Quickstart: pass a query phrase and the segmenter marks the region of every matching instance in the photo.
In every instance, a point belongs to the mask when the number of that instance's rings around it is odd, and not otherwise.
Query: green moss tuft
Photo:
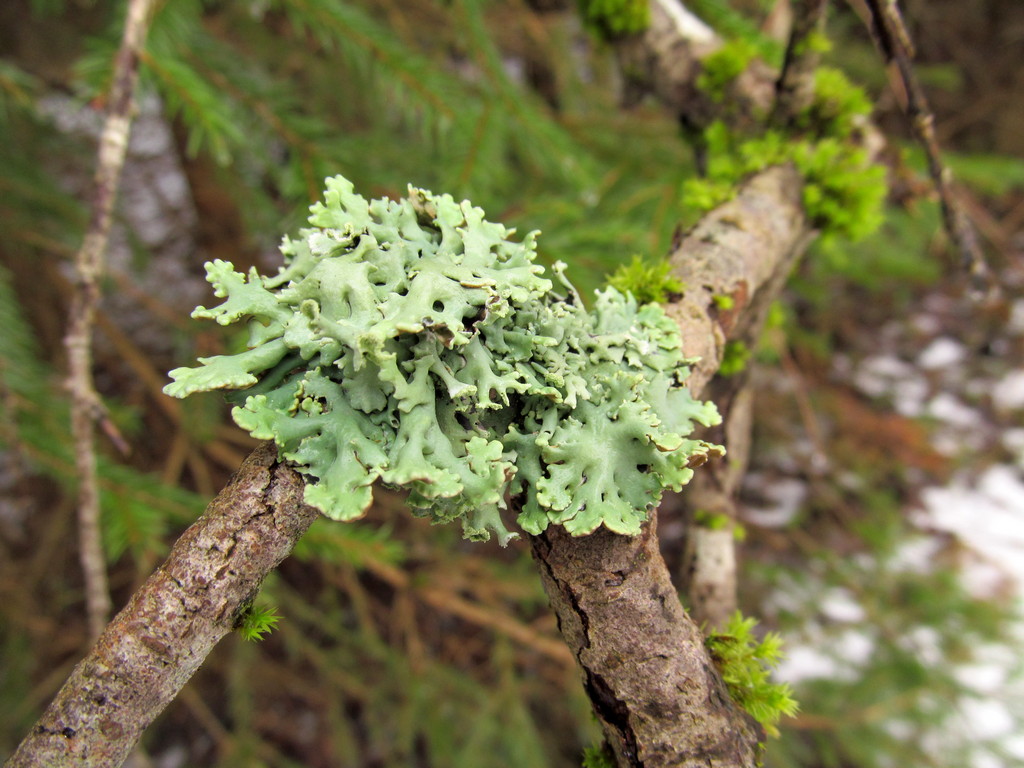
[[[724,530],[732,525],[732,520],[729,515],[722,513],[718,513],[705,510],[697,510],[694,514],[694,524],[700,527],[710,530]]]
[[[614,757],[610,753],[608,747],[603,743],[588,747],[584,751],[582,764],[582,768],[616,768]]]
[[[799,707],[788,684],[771,683],[769,670],[776,666],[781,658],[781,639],[776,633],[769,633],[759,640],[753,631],[757,623],[753,618],[745,618],[738,610],[730,619],[728,625],[720,632],[711,632],[705,643],[723,678],[733,699],[761,724],[769,735],[778,736],[779,732],[776,724],[782,717],[795,715]]]
[[[746,367],[751,354],[750,350],[743,341],[733,341],[727,342],[723,351],[723,358],[718,371],[719,375],[726,377],[735,375],[743,371]]]
[[[276,607],[263,605],[252,605],[244,609],[237,619],[235,627],[247,641],[256,642],[262,640],[264,636],[270,633],[275,629],[281,618],[276,612]]]
[[[612,38],[642,32],[650,25],[650,8],[647,0],[579,0],[579,9],[585,24],[601,37]]]
[[[724,99],[729,86],[746,68],[757,53],[756,47],[744,39],[735,39],[726,43],[716,51],[703,59],[701,72],[696,81],[697,87],[716,102]]]
[[[817,53],[822,54],[827,53],[832,50],[832,43],[828,36],[820,31],[814,30],[800,41],[795,50],[796,55],[802,55],[806,53]]]
[[[814,92],[814,99],[811,105],[797,120],[798,127],[808,130],[814,130],[821,136],[846,137],[857,127],[858,123],[867,119],[872,110],[872,104],[865,91],[851,82],[842,71],[829,67],[820,67],[815,71]]]
[[[735,182],[724,179],[698,178],[690,178],[683,181],[681,200],[684,208],[700,211],[709,211],[731,200],[735,197],[738,188]]]
[[[792,162],[804,177],[803,205],[811,221],[825,235],[858,240],[875,231],[883,220],[882,209],[887,192],[884,168],[870,163],[864,150],[840,138],[826,137],[816,141],[804,138],[787,139],[778,131],[769,131],[755,138],[745,140],[729,132],[723,123],[715,122],[705,133],[709,155],[708,178],[690,179],[683,184],[682,203],[686,207],[705,212],[730,199],[743,179],[770,166]]]
[[[725,513],[718,513],[705,510],[699,510],[694,513],[693,525],[712,531],[729,530],[736,541],[745,541],[747,534],[745,527]]]
[[[788,136],[779,131],[767,131],[751,139],[732,133],[721,120],[706,128],[703,137],[708,158],[708,170],[705,178],[685,180],[681,194],[683,206],[704,213],[733,198],[738,184],[746,177],[773,165],[792,162],[804,177],[803,204],[808,216],[826,240],[837,237],[859,240],[875,231],[882,222],[882,208],[887,192],[884,168],[871,164],[865,150],[849,139],[870,114],[872,106],[863,89],[853,85],[842,71],[822,66],[815,72],[815,96],[812,105],[794,120],[795,136]],[[727,45],[705,59],[698,85],[715,99],[724,97],[728,84],[748,65],[755,48],[741,40]],[[818,50],[828,41],[815,39],[809,42]]]
[[[641,256],[635,254],[629,264],[620,265],[608,280],[608,285],[623,293],[631,293],[639,304],[656,303],[665,303],[671,300],[672,294],[677,294],[683,291],[685,287],[684,283],[671,274],[671,266],[668,261],[663,260],[653,263],[645,262]]]
[[[803,205],[813,223],[822,230],[823,235],[843,237],[853,241],[860,240],[878,229],[883,220],[883,206],[888,192],[884,167],[869,163],[866,151],[834,137],[815,142],[802,141],[794,144],[792,159],[804,177]]]
[[[714,304],[719,310],[728,311],[734,308],[735,305],[735,301],[732,296],[725,294],[717,294],[712,296],[712,300]]]

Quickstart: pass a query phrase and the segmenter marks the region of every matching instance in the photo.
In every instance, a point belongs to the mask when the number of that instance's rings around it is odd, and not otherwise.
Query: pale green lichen
[[[281,245],[286,265],[274,277],[237,273],[227,261],[207,264],[208,279],[224,302],[211,310],[199,306],[192,316],[248,325],[248,351],[200,360],[200,368],[175,368],[165,392],[178,397],[213,389],[228,390],[235,421],[257,438],[276,440],[282,456],[309,476],[304,499],[333,519],[355,519],[369,507],[373,482],[408,489],[410,507],[437,522],[460,520],[468,538],[511,537],[499,514],[510,491],[521,528],[536,535],[555,522],[577,536],[604,526],[618,533],[635,535],[666,487],[677,489],[691,478],[693,467],[722,449],[689,437],[695,423],[711,425],[720,421],[714,405],[693,400],[684,384],[689,372],[676,325],[654,304],[641,305],[613,288],[599,293],[589,313],[557,264],[550,280],[535,260],[535,232],[516,243],[504,226],[485,221],[481,208],[414,188],[406,199],[365,201],[342,176],[328,179],[325,202],[311,206],[310,227]]]

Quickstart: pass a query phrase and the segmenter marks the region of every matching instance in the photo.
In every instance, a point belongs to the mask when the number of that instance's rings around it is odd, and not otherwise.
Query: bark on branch
[[[639,536],[631,538],[601,530],[585,538],[572,538],[555,527],[533,540],[533,551],[562,633],[579,664],[586,689],[620,768],[665,768],[682,766],[751,767],[758,763],[760,729],[730,701],[707,652],[698,626],[683,610],[659,549],[653,516]],[[777,167],[755,176],[732,201],[709,214],[675,249],[670,260],[688,286],[682,298],[668,308],[683,333],[685,350],[702,358],[690,379],[693,392],[700,392],[717,369],[726,339],[741,336],[748,328],[757,326],[811,236],[800,203],[801,180],[793,168]],[[728,312],[716,309],[713,295],[733,296],[733,306]]]
[[[659,550],[653,518],[635,540],[605,532],[577,541],[554,530],[535,540],[533,550],[561,630],[581,669],[585,686],[619,768],[667,768],[671,766],[751,767],[759,764],[758,729],[741,710],[719,698],[723,690],[695,622],[680,607]],[[700,394],[719,368],[727,339],[753,340],[793,266],[814,235],[802,209],[802,179],[792,167],[776,167],[754,176],[733,200],[710,213],[676,245],[670,257],[675,273],[688,287],[681,299],[667,308],[680,327],[686,354],[701,358],[690,379],[690,390]],[[615,43],[631,89],[653,94],[687,126],[708,124],[713,108],[694,86],[700,58],[720,43],[681,11],[675,0],[654,0],[650,29]],[[768,70],[754,67],[736,84],[754,112],[765,109],[775,98],[775,78]],[[736,577],[729,557],[717,573],[703,575],[713,591],[725,592]],[[729,296],[730,308],[720,309],[715,296]],[[696,556],[707,558],[707,547]]]
[[[631,538],[600,529],[587,537],[573,538],[557,525],[532,540],[533,552],[563,636],[583,672],[584,687],[618,765],[651,768],[707,768],[711,766],[755,766],[763,733],[757,723],[734,703],[706,651],[700,630],[686,615],[658,548],[654,514],[640,535]]]
[[[100,507],[94,444],[94,424],[102,422],[108,434],[117,434],[95,389],[92,374],[92,337],[93,323],[101,296],[100,284],[120,176],[127,152],[139,58],[148,29],[152,0],[133,0],[128,6],[123,36],[116,60],[106,117],[100,138],[89,228],[75,259],[76,281],[65,345],[68,353],[69,373],[67,385],[71,398],[71,422],[79,484],[79,504],[78,508],[80,557],[84,576],[90,640],[98,637],[109,616],[111,606],[100,532]]]
[[[676,274],[690,287],[680,302],[670,308],[684,335],[684,350],[702,358],[691,380],[691,388],[716,403],[723,416],[723,424],[710,432],[708,438],[726,445],[730,453],[726,462],[714,462],[698,471],[682,499],[691,519],[679,584],[695,620],[711,629],[722,627],[738,606],[735,547],[731,524],[708,527],[696,519],[697,513],[736,520],[735,493],[745,468],[750,435],[751,392],[745,390],[746,370],[729,378],[715,377],[726,341],[739,342],[751,350],[758,341],[768,309],[812,235],[801,209],[801,181],[794,169],[774,168],[753,178],[735,200],[711,212],[688,234],[671,258]],[[714,297],[729,297],[729,302],[716,302]]]
[[[278,460],[276,447],[268,442],[253,452],[199,520],[180,537],[166,561],[145,583],[104,631],[90,653],[78,664],[59,693],[7,763],[7,768],[115,767],[122,764],[147,726],[174,698],[223,636],[230,632],[240,612],[255,595],[264,577],[288,555],[296,543],[320,513],[302,503],[303,477]]]

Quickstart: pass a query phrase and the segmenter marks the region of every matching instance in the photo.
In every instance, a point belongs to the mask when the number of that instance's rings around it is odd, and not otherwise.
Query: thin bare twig
[[[94,437],[95,425],[100,424],[106,434],[117,434],[105,412],[92,380],[92,327],[100,296],[100,284],[118,184],[126,153],[131,124],[133,97],[138,76],[138,62],[151,14],[152,0],[130,0],[121,43],[116,60],[105,120],[100,139],[89,228],[75,259],[76,281],[66,342],[69,362],[68,388],[71,396],[71,422],[79,481],[79,503],[78,507],[80,555],[84,575],[90,639],[100,636],[111,610],[99,522],[100,510]]]
[[[772,123],[786,123],[812,104],[814,93],[814,75],[820,61],[820,53],[812,37],[823,32],[826,16],[827,0],[796,0],[793,5],[793,21],[781,73],[776,84],[776,98],[771,119]]]
[[[870,29],[876,44],[888,64],[895,64],[906,93],[906,110],[914,135],[926,153],[929,172],[939,196],[945,229],[958,251],[975,289],[983,294],[989,293],[994,285],[974,226],[954,194],[952,172],[943,162],[934,127],[934,117],[912,65],[915,52],[896,0],[864,0],[870,15]]]

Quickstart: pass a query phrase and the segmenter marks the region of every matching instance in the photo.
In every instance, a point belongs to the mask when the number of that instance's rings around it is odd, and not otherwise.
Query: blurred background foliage
[[[274,271],[279,237],[300,227],[327,174],[344,173],[367,197],[402,194],[407,183],[467,198],[522,232],[540,228],[542,258],[567,261],[575,283],[588,293],[635,256],[665,255],[678,222],[693,220],[680,204],[681,183],[695,172],[692,155],[675,124],[650,103],[623,110],[611,53],[583,31],[572,4],[555,0],[245,0],[177,0],[158,4],[142,68],[142,96],[125,174],[96,342],[97,383],[132,451],[128,457],[102,445],[104,535],[116,606],[124,602],[252,447],[215,396],[175,403],[160,393],[167,369],[243,342],[187,318],[195,304],[209,301],[201,263],[214,257]],[[899,100],[852,3],[834,8],[830,61],[867,86],[890,138],[892,195],[884,228],[864,242],[813,249],[797,271],[754,358],[758,397],[754,467],[745,489],[743,609],[793,641],[789,671],[803,708],[768,749],[770,766],[1009,765],[1021,760],[998,727],[979,734],[977,723],[1009,716],[983,705],[1010,695],[962,672],[987,662],[1013,668],[1019,627],[1012,589],[972,590],[962,577],[963,550],[956,538],[912,523],[922,490],[1007,456],[995,437],[976,450],[941,450],[934,445],[935,418],[900,412],[890,393],[857,390],[850,374],[863,359],[925,344],[925,333],[892,326],[915,315],[961,342],[981,374],[1020,360],[1021,337],[1004,337],[1011,300],[983,310],[967,301],[916,151],[906,143]],[[259,645],[230,636],[147,735],[137,763],[159,766],[574,767],[598,734],[524,546],[467,545],[455,531],[410,519],[397,496],[383,492],[367,520],[345,526],[320,520],[265,588],[261,600],[277,606],[282,625]],[[125,7],[114,0],[6,0],[0,7],[0,724],[0,755],[11,751],[83,651],[86,634],[77,552],[62,339],[69,302],[70,260],[82,237],[97,131]],[[905,5],[942,139],[1008,294],[1019,288],[1024,206],[1024,98],[1019,68],[1024,8],[1014,0],[908,0]],[[747,39],[768,60],[778,60],[785,1],[698,2],[691,6],[726,37]],[[660,519],[667,559],[679,562],[685,529],[670,498]],[[795,489],[786,517],[763,514],[785,488]],[[1024,415],[986,412],[1020,428]]]

